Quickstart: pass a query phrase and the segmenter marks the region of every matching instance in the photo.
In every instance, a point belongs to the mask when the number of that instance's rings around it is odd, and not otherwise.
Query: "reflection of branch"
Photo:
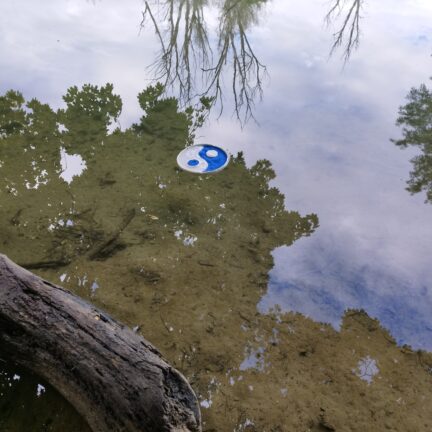
[[[195,71],[209,66],[211,50],[209,44],[202,10],[207,0],[182,0],[175,2],[171,0],[165,0],[162,15],[162,21],[168,22],[168,28],[165,32],[161,30],[148,2],[146,0],[141,27],[145,25],[145,20],[147,13],[153,24],[156,33],[161,45],[161,52],[158,59],[152,64],[156,75],[155,80],[163,82],[166,87],[179,86],[179,93],[178,97],[184,104],[195,96],[193,83],[196,79]]]
[[[331,54],[333,54],[336,49],[344,45],[344,56],[345,60],[348,60],[352,53],[352,51],[358,47],[360,38],[360,20],[361,18],[360,13],[364,0],[335,0],[334,4],[326,16],[326,21],[329,25],[334,18],[339,18],[345,9],[346,2],[351,2],[344,17],[342,25],[338,31],[334,35],[335,40],[331,49]]]
[[[262,98],[262,80],[263,76],[266,72],[266,67],[260,63],[253,51],[248,39],[240,25],[240,38],[241,42],[240,45],[241,49],[240,56],[234,55],[235,63],[235,74],[233,80],[233,87],[235,99],[235,104],[237,117],[239,117],[242,106],[245,105],[246,109],[245,117],[252,116],[252,106],[256,93],[258,92],[260,98]],[[239,93],[236,87],[236,69],[238,70],[239,80]],[[254,78],[254,83],[252,86],[251,84]],[[233,49],[235,53],[234,46]],[[239,61],[241,59],[241,64]]]
[[[243,123],[253,116],[252,110],[256,96],[262,97],[262,81],[266,73],[266,68],[257,58],[246,34],[246,29],[257,20],[257,14],[260,8],[267,0],[224,0],[221,7],[217,55],[216,62],[211,61],[213,57],[205,24],[203,11],[209,0],[163,0],[163,21],[168,23],[166,30],[162,32],[147,0],[141,26],[144,26],[146,15],[150,17],[161,45],[161,53],[153,65],[156,75],[155,79],[164,82],[166,87],[178,86],[178,97],[182,103],[187,103],[195,96],[208,96],[219,102],[222,112],[223,106],[222,74],[227,64],[227,59],[232,55],[232,88],[237,118]],[[201,70],[203,90],[197,91],[195,70]]]
[[[246,0],[226,0],[223,9],[219,32],[219,60],[216,66],[209,70],[213,73],[210,83],[205,93],[208,94],[214,86],[214,96],[221,97],[222,93],[220,82],[222,69],[225,64],[230,48],[232,53],[233,74],[232,81],[232,88],[234,99],[236,116],[243,124],[253,116],[253,107],[256,96],[262,97],[262,80],[266,73],[266,67],[258,59],[255,54],[246,34],[246,29],[256,17],[257,9],[262,1],[251,2]]]

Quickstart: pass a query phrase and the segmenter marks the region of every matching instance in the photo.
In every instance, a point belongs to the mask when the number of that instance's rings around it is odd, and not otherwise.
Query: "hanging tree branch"
[[[256,21],[259,9],[266,0],[226,0],[223,6],[220,19],[219,34],[219,57],[216,66],[207,70],[210,74],[210,81],[204,94],[208,94],[213,91],[212,96],[222,100],[222,92],[221,79],[223,68],[226,64],[231,51],[233,73],[231,83],[233,93],[236,117],[244,125],[250,118],[254,118],[253,113],[254,102],[257,96],[261,99],[263,93],[262,82],[267,73],[266,66],[259,61],[246,34],[246,29]],[[221,100],[221,111],[223,106]]]
[[[145,16],[149,15],[161,44],[161,51],[158,58],[152,65],[157,80],[161,80],[166,87],[178,87],[178,97],[183,104],[187,104],[196,96],[210,98],[213,102],[217,101],[220,105],[220,113],[223,109],[223,75],[231,55],[232,75],[232,85],[236,116],[243,124],[253,116],[253,108],[256,97],[262,98],[262,82],[267,69],[258,59],[246,34],[247,29],[256,22],[259,10],[267,0],[224,0],[220,7],[217,53],[211,49],[204,17],[204,8],[207,4],[207,0],[164,0],[163,4],[158,3],[163,22],[168,23],[167,28],[162,30],[151,9],[150,3],[146,1],[141,26],[145,25]],[[201,80],[198,84],[196,71],[202,71]]]
[[[339,47],[343,47],[343,56],[346,62],[350,57],[354,49],[357,49],[360,41],[360,28],[361,10],[364,0],[335,0],[335,2],[327,14],[325,19],[328,25],[335,20],[342,17],[342,24],[338,31],[334,35],[334,41],[330,53],[333,54]]]
[[[145,26],[145,19],[148,13],[161,45],[161,51],[156,60],[151,66],[155,74],[155,80],[163,83],[166,88],[178,86],[178,98],[183,104],[187,104],[196,94],[194,83],[197,78],[196,71],[201,71],[210,66],[211,58],[211,50],[203,14],[203,10],[206,0],[200,0],[196,1],[186,0],[175,1],[167,0],[159,5],[158,13],[162,18],[162,22],[168,23],[167,28],[162,30],[148,1],[146,0],[141,27]]]

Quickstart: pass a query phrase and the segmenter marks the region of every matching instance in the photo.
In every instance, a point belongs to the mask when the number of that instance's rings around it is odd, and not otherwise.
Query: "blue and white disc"
[[[217,146],[206,144],[197,144],[186,148],[179,153],[177,157],[177,162],[181,169],[191,172],[201,174],[206,173],[213,173],[221,170],[227,166],[229,162],[229,154],[224,150]]]

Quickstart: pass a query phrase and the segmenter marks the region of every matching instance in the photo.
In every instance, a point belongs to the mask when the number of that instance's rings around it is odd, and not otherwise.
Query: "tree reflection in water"
[[[220,113],[223,109],[224,77],[228,72],[236,117],[243,124],[254,117],[253,111],[256,99],[261,100],[263,93],[263,81],[267,74],[267,68],[259,59],[251,42],[249,34],[253,26],[257,24],[269,0],[226,0],[219,2],[208,0],[174,0],[152,1],[146,0],[141,26],[151,23],[160,43],[160,51],[152,66],[156,81],[163,81],[165,88],[173,89],[182,105],[188,104],[197,97],[205,97],[210,105],[220,103]],[[335,0],[325,18],[327,25],[342,21],[335,34],[331,54],[341,47],[346,62],[360,43],[360,23],[363,0]],[[206,20],[216,9],[218,23],[216,39],[211,35]]]
[[[247,33],[250,28],[258,22],[258,17],[268,0],[227,0],[220,2],[205,0],[165,0],[161,2],[152,2],[146,1],[142,24],[143,27],[147,20],[151,21],[160,42],[161,51],[154,65],[156,80],[162,80],[167,87],[176,87],[181,103],[189,103],[195,96],[206,96],[213,102],[220,102],[222,111],[223,87],[222,82],[225,70],[228,64],[232,67],[230,78],[237,118],[245,123],[253,114],[253,107],[256,97],[262,98],[262,85],[267,69],[260,61],[255,53]],[[218,9],[218,22],[217,41],[213,48],[205,19],[205,11],[212,7]]]
[[[149,87],[138,96],[144,114],[138,123],[124,131],[112,128],[121,108],[121,101],[110,86],[70,88],[65,98],[66,108],[57,112],[35,100],[27,104],[18,92],[8,92],[0,101],[0,229],[1,251],[49,280],[58,283],[85,297],[144,335],[160,349],[170,362],[187,376],[200,398],[205,431],[316,430],[379,430],[399,424],[402,430],[426,430],[432,408],[430,397],[432,358],[427,354],[399,349],[388,333],[362,311],[346,311],[340,332],[295,313],[282,313],[276,308],[268,314],[259,314],[257,305],[267,289],[269,272],[273,265],[272,250],[312,234],[319,224],[315,214],[305,216],[285,209],[284,196],[269,183],[276,177],[269,161],[261,160],[249,168],[239,153],[222,173],[203,177],[180,171],[175,164],[176,153],[190,142],[208,107],[180,111],[178,99],[162,97],[163,86]],[[366,358],[377,367],[370,384],[363,381],[358,368]],[[73,158],[82,160],[80,175],[64,180],[65,164]]]
[[[101,87],[86,85],[81,89],[71,87],[64,98],[67,106],[57,112],[35,100],[26,104],[19,92],[9,92],[1,98],[1,131],[0,233],[2,251],[18,262],[94,301],[131,326],[137,326],[192,378],[202,376],[195,384],[201,393],[207,386],[209,370],[235,368],[247,348],[249,335],[240,329],[244,319],[251,321],[256,313],[256,305],[266,289],[268,273],[273,264],[271,252],[275,247],[291,244],[300,237],[311,234],[318,225],[317,215],[304,216],[285,210],[283,194],[268,184],[275,176],[269,161],[261,160],[249,169],[239,153],[220,176],[195,176],[179,171],[175,163],[177,153],[190,141],[194,130],[201,122],[206,108],[180,110],[176,98],[161,98],[163,89],[160,85],[148,88],[138,96],[144,114],[140,121],[124,132],[118,129],[108,133],[109,125],[115,121],[121,111],[121,101],[110,85]],[[82,174],[67,182],[62,178],[62,154],[81,158],[86,167]]]
[[[417,88],[412,88],[407,97],[408,103],[399,108],[399,117],[397,120],[397,125],[402,127],[402,132],[403,138],[398,140],[392,140],[396,145],[402,148],[413,146],[419,149],[421,153],[411,159],[413,169],[410,174],[407,190],[413,194],[418,193],[422,191],[426,191],[426,202],[432,203],[432,92],[424,83]]]
[[[349,59],[353,51],[358,48],[360,41],[360,29],[361,11],[365,0],[334,0],[334,1],[329,11],[326,16],[326,22],[329,25],[336,21],[341,21],[341,25],[334,34],[334,42],[331,51],[332,55],[337,49],[342,48],[345,61]]]

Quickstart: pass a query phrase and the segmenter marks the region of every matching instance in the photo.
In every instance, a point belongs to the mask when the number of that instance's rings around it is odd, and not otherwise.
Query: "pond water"
[[[168,360],[188,377],[201,402],[205,431],[431,430],[432,308],[432,151],[431,144],[432,94],[428,92],[432,49],[432,5],[425,0],[341,1],[228,0],[217,2],[198,0],[130,1],[46,1],[42,6],[23,0],[0,5],[4,21],[0,36],[0,251],[21,265],[97,304],[153,342]],[[0,431],[42,430],[85,430],[78,415],[45,381],[8,363],[0,348],[0,385],[19,389],[0,393]],[[192,143],[212,143],[227,148],[233,155],[228,168],[213,176],[187,174],[176,167],[177,153]],[[22,422],[21,406],[26,406],[27,420]],[[39,384],[46,390],[38,395]]]
[[[88,428],[85,423],[73,408],[47,383],[43,380],[13,363],[2,360],[0,368],[0,431],[56,431],[67,430],[76,431],[81,430],[85,432]]]

